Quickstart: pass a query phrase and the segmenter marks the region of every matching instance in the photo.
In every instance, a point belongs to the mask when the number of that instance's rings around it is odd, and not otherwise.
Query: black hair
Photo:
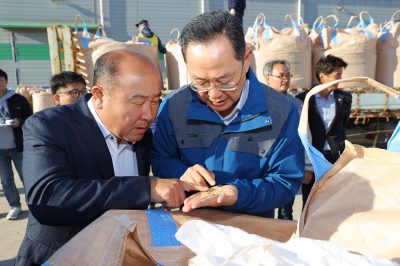
[[[227,36],[235,52],[235,57],[237,60],[244,61],[244,56],[246,47],[242,24],[241,20],[236,16],[232,16],[228,11],[219,10],[215,11],[204,13],[191,20],[184,28],[181,35],[181,50],[186,63],[186,56],[187,48],[190,42],[204,43],[208,43],[218,38],[223,35]]]
[[[55,95],[60,87],[67,87],[69,84],[74,83],[81,83],[86,86],[86,82],[82,76],[74,72],[70,71],[63,71],[63,72],[53,75],[50,79],[50,86],[52,94]]]
[[[327,75],[331,74],[335,69],[339,67],[346,68],[348,64],[341,58],[333,56],[334,55],[329,55],[326,57],[322,58],[317,62],[316,67],[316,77],[319,82],[321,82],[320,79],[320,73]]]
[[[7,82],[8,82],[8,76],[6,72],[4,72],[1,68],[0,71],[0,77],[4,77]]]

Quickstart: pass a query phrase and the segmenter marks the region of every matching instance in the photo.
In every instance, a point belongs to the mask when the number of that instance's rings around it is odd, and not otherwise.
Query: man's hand
[[[206,169],[202,166],[198,164],[188,168],[185,173],[181,176],[180,180],[183,181],[203,186],[207,186],[206,180],[210,186],[214,186],[216,184],[215,179],[215,174],[212,172]]]
[[[235,8],[234,10],[233,7],[230,11],[231,16],[235,16],[236,14]]]
[[[210,188],[205,192],[199,192],[191,196],[184,200],[184,205],[182,209],[183,212],[189,212],[190,210],[208,206],[212,207],[223,206],[228,206],[232,205],[237,202],[238,196],[238,190],[236,187],[229,185],[222,186],[217,186]]]
[[[14,120],[13,118],[14,124],[10,125],[10,126],[15,128],[19,127],[20,123],[19,119],[18,118],[14,118]]]
[[[209,187],[193,184],[192,184],[175,179],[150,178],[151,189],[150,198],[151,202],[158,202],[169,208],[173,208],[181,206],[186,198],[185,191],[207,191]]]
[[[304,172],[304,177],[303,184],[309,184],[311,181],[313,177],[313,172],[306,172],[308,171]]]

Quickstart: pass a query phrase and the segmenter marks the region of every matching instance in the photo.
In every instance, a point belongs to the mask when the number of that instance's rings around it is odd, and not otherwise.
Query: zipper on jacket
[[[266,110],[264,111],[249,117],[243,119],[234,123],[228,125],[232,125],[233,125],[248,121],[264,114],[268,113],[268,110]],[[226,132],[224,132],[227,126],[227,125],[224,125],[224,126],[221,133],[218,136],[218,138],[225,133]]]

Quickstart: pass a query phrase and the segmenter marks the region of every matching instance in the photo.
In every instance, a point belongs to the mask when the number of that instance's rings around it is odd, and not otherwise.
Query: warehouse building
[[[29,0],[31,1],[17,0],[10,1],[0,0],[0,52],[1,68],[9,74],[9,86],[15,86],[19,84],[28,85],[48,85],[51,72],[49,49],[46,30],[47,26],[58,24],[74,26],[75,15],[80,14],[85,20],[91,32],[95,32],[99,25],[103,25],[109,38],[119,41],[127,41],[137,34],[136,23],[143,19],[147,19],[150,23],[152,29],[160,38],[164,44],[168,42],[170,33],[173,28],[181,29],[194,17],[201,13],[218,9],[227,9],[227,0],[221,0],[134,0],[130,1],[124,0]],[[351,16],[357,15],[362,11],[368,11],[376,24],[389,20],[394,11],[400,9],[400,1],[386,0],[346,0],[328,1],[306,0],[247,0],[247,6],[244,17],[244,30],[252,26],[256,17],[260,13],[264,13],[269,25],[281,29],[285,15],[291,13],[300,14],[306,23],[311,27],[318,16],[336,15],[340,21],[339,27],[345,27]],[[164,67],[163,58],[160,54],[161,66]]]

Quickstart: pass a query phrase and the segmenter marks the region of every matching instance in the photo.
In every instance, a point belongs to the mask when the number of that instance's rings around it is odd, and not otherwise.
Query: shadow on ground
[[[15,221],[19,220],[23,220],[28,218],[29,214],[29,211],[27,210],[23,210],[22,212]],[[6,213],[0,213],[0,219],[2,219],[6,217],[8,213],[8,212]],[[0,265],[1,266],[1,263]]]
[[[0,261],[0,266],[5,266],[14,265],[15,259],[15,258],[11,259],[2,261]]]

